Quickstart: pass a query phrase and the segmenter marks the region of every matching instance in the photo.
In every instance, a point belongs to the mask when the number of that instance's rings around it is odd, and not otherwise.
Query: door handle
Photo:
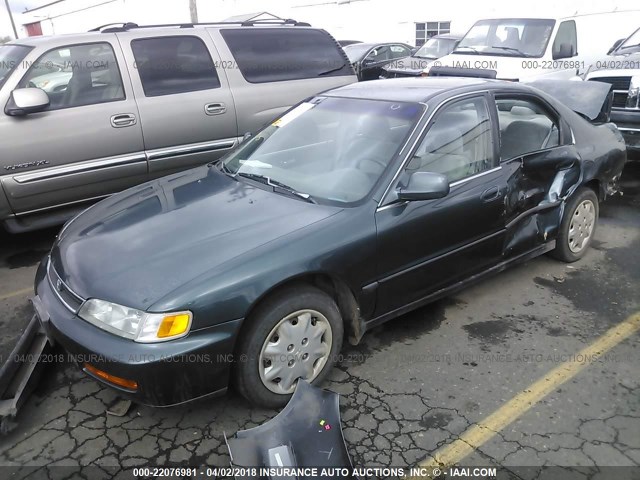
[[[490,202],[496,200],[500,198],[501,192],[500,188],[498,186],[494,186],[484,191],[481,195],[481,199],[485,202]]]
[[[205,105],[204,109],[206,114],[211,116],[216,115],[218,115],[226,113],[226,107],[224,103],[210,103]]]
[[[137,121],[135,114],[116,114],[111,117],[110,122],[113,128],[120,128],[135,125]]]

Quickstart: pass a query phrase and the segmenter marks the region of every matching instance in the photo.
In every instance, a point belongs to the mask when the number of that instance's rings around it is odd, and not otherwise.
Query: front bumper
[[[190,332],[187,336],[168,342],[145,344],[132,341],[104,331],[79,318],[60,301],[47,277],[44,260],[38,269],[35,284],[36,295],[33,301],[40,322],[48,337],[55,343],[61,344],[83,371],[97,380],[117,390],[124,396],[137,402],[153,406],[167,406],[179,404],[205,396],[222,394],[227,390],[235,341],[242,320],[237,320]],[[96,377],[83,367],[86,363],[111,375],[137,382],[137,388],[133,390],[120,387]]]
[[[611,110],[611,121],[616,124],[624,139],[627,147],[628,160],[633,161],[640,161],[640,111]]]

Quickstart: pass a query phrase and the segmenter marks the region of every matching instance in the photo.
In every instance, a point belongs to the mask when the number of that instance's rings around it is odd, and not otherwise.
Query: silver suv
[[[0,186],[0,222],[12,233],[60,224],[93,201],[142,182],[217,159],[235,147],[245,133],[255,131],[297,103],[321,91],[357,81],[352,68],[339,44],[325,31],[289,20],[278,23],[229,23],[140,27],[134,24],[104,27],[89,33],[18,40],[0,47]]]

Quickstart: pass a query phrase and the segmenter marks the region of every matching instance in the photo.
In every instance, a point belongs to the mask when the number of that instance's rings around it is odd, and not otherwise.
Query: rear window
[[[335,41],[325,32],[318,30],[287,28],[278,28],[262,29],[253,27],[240,29],[222,29],[221,34],[229,47],[242,74],[247,81],[253,83],[262,83],[332,76],[353,75],[353,70]]]
[[[193,36],[169,36],[132,40],[131,46],[135,59],[136,65],[142,84],[145,96],[150,97],[219,88],[220,82],[210,54],[202,40]]]

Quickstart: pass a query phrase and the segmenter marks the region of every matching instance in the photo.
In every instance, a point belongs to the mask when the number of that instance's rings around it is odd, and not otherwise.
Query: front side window
[[[336,42],[325,32],[319,30],[295,28],[253,28],[223,29],[221,33],[231,52],[244,78],[250,83],[262,83],[332,76],[353,75],[353,71]]]
[[[393,59],[402,58],[410,55],[411,52],[410,49],[402,45],[393,45],[390,47],[391,53],[391,58]]]
[[[168,95],[219,88],[221,85],[214,64],[207,48],[202,40],[193,36],[171,36],[132,40],[131,46],[145,95],[149,97]]]
[[[439,173],[445,175],[450,182],[455,182],[488,170],[495,167],[492,145],[489,115],[485,100],[481,98],[472,98],[458,101],[447,106],[439,112],[413,156],[407,167],[407,173],[413,173],[417,171]]]
[[[392,161],[420,116],[424,108],[420,104],[344,98],[317,97],[311,101],[303,103],[277,120],[220,162],[220,169],[229,175],[240,178],[244,177],[272,186],[276,190],[286,188],[309,196],[316,201],[342,205],[360,201],[368,195]]]
[[[496,55],[520,57],[539,57],[543,56],[555,24],[555,20],[537,19],[497,19],[477,21],[474,25],[460,42],[454,53]]]
[[[29,52],[32,48],[20,45],[2,45],[0,48],[0,86],[2,86],[11,73],[16,68]]]
[[[50,110],[75,107],[124,100],[125,96],[119,68],[111,45],[107,43],[92,43],[67,46],[51,50],[42,55],[31,67],[20,83],[20,87],[33,87],[46,91],[50,99]]]
[[[557,122],[547,110],[536,102],[527,99],[515,98],[497,98],[496,103],[498,114],[501,140],[500,145],[500,158],[504,161],[534,152],[554,147],[559,145],[559,131]]]

